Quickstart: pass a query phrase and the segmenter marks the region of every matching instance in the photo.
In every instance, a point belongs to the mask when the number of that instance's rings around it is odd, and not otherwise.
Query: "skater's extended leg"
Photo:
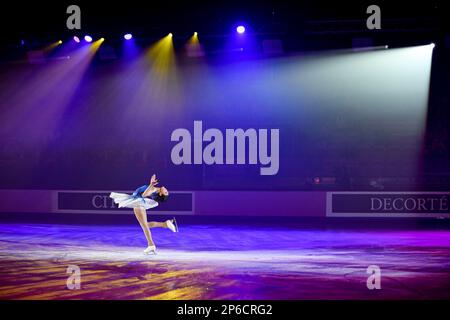
[[[163,228],[167,228],[174,232],[178,232],[178,230],[176,224],[174,224],[174,219],[170,220],[166,220],[165,222],[153,222],[155,221],[148,222],[148,227],[151,228],[156,228],[158,227]]]
[[[152,222],[148,222],[147,224],[149,228],[159,228],[157,227],[163,228],[167,228],[167,223],[165,222],[160,222],[150,221]]]

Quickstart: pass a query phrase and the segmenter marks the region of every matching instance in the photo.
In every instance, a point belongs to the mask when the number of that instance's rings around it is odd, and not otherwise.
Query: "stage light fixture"
[[[84,39],[86,42],[91,43],[93,40],[91,36],[87,35],[84,37]]]
[[[172,35],[174,34],[170,33],[169,32],[168,37],[172,38],[174,36]]]
[[[236,28],[237,33],[242,34],[244,33],[246,29],[245,28],[243,25],[241,25]]]
[[[74,35],[73,39],[76,43],[80,43],[80,41],[79,37],[75,36]]]
[[[62,44],[63,42],[64,41],[60,40],[59,39],[58,44]]]
[[[133,37],[131,33],[128,33],[124,35],[124,39],[127,40],[131,40]]]
[[[430,45],[432,49],[435,47],[435,43],[431,43]]]

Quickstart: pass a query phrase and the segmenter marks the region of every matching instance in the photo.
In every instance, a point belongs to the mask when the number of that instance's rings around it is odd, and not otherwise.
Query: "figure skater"
[[[146,209],[150,209],[156,207],[160,202],[164,202],[169,196],[169,192],[164,186],[160,187],[156,187],[158,181],[155,174],[151,178],[150,184],[141,186],[134,191],[132,195],[121,193],[111,192],[110,196],[118,206],[120,208],[133,208],[136,217],[144,233],[148,243],[148,247],[144,250],[144,254],[156,254],[156,246],[152,239],[151,233],[149,229],[158,227],[170,229],[173,232],[178,232],[178,227],[175,218],[161,222],[147,222],[147,218]]]

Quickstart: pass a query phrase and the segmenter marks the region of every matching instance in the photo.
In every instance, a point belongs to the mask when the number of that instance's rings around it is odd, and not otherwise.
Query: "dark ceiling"
[[[231,34],[236,23],[243,22],[255,33],[263,37],[279,37],[295,50],[300,42],[305,50],[308,47],[346,46],[353,37],[372,37],[376,44],[406,45],[431,41],[443,41],[448,33],[448,12],[439,1],[400,1],[378,2],[382,13],[382,30],[367,30],[365,23],[368,16],[365,9],[375,1],[335,1],[331,2],[319,1],[209,1],[90,1],[48,1],[24,2],[16,1],[1,5],[1,27],[3,38],[0,48],[15,46],[25,39],[29,42],[39,44],[58,39],[70,38],[77,33],[66,28],[66,8],[72,4],[80,5],[82,28],[78,33],[82,35],[88,33],[96,37],[104,37],[110,40],[118,39],[126,32],[131,32],[137,37],[146,38],[159,37],[171,32],[177,37],[187,37],[197,30],[204,41]]]

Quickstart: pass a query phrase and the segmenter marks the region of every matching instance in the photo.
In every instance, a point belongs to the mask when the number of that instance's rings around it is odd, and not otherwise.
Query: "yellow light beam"
[[[169,34],[164,37],[153,44],[146,50],[142,57],[133,67],[134,72],[129,75],[137,78],[141,77],[139,86],[135,89],[134,97],[129,104],[134,107],[127,109],[134,118],[138,114],[143,119],[148,115],[150,110],[155,113],[166,113],[165,108],[171,106],[180,105],[181,93],[180,81],[177,67],[172,35]]]
[[[188,41],[185,46],[186,52],[189,57],[199,57],[204,56],[204,52],[202,47],[199,41],[197,32],[194,32],[194,33]]]
[[[54,42],[44,47],[42,50],[46,55],[48,53],[63,43],[62,40],[60,40],[55,42]]]
[[[91,44],[89,50],[92,53],[90,54],[95,54],[95,52],[99,49],[100,45],[104,42],[104,38],[101,38],[97,40]]]
[[[147,52],[146,56],[150,61],[152,66],[152,70],[160,80],[165,80],[173,70],[175,66],[175,54],[173,44],[173,36],[171,32],[169,34],[151,46]]]

